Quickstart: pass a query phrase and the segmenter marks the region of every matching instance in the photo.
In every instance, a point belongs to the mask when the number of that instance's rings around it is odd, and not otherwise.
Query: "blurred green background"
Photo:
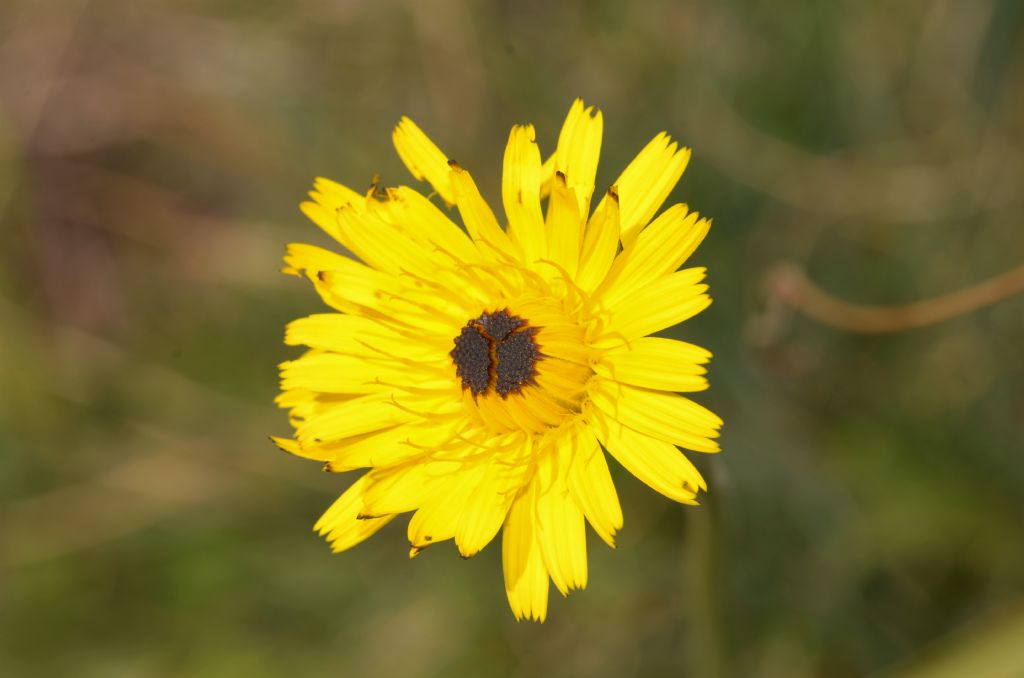
[[[395,2],[291,0],[5,0],[0,6],[0,670],[2,676],[920,676],[1023,676],[1024,661],[1024,299],[1020,295],[924,329],[869,336],[814,322],[764,286],[777,264],[787,261],[837,297],[871,305],[902,303],[950,293],[1022,265],[1024,246],[1024,3],[1013,0],[587,2]],[[286,242],[326,240],[296,209],[315,174],[364,188],[378,172],[387,186],[411,181],[390,145],[390,130],[402,113],[415,118],[498,205],[501,157],[510,125],[533,121],[546,154],[575,96],[604,109],[606,134],[598,183],[604,188],[648,139],[663,128],[694,149],[694,159],[673,197],[714,218],[715,227],[693,261],[708,266],[715,304],[678,333],[713,349],[712,389],[698,398],[726,419],[721,456],[696,458],[712,487],[701,508],[675,506],[615,468],[626,521],[615,552],[592,539],[590,588],[565,600],[554,594],[547,624],[516,623],[505,604],[497,544],[468,562],[447,545],[409,562],[402,520],[350,553],[335,557],[309,529],[317,516],[351,480],[276,451],[266,436],[290,431],[274,404],[277,363],[296,354],[281,343],[284,323],[322,308],[306,283],[277,273]]]

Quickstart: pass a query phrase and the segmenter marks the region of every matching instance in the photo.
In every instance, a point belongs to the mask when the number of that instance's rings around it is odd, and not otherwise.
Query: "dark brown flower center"
[[[537,373],[535,364],[543,357],[535,339],[538,328],[532,327],[524,320],[505,309],[490,313],[484,312],[477,318],[469,321],[454,340],[454,348],[450,353],[463,387],[478,396],[492,389],[504,398],[510,394],[520,391],[524,385],[532,384]]]

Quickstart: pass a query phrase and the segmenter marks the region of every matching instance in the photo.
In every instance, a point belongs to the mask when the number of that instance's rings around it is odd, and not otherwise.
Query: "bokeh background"
[[[563,2],[232,0],[5,0],[0,6],[0,670],[3,676],[990,676],[1024,676],[1024,299],[999,282],[993,302],[911,329],[899,311],[885,333],[841,304],[894,305],[952,294],[1022,266],[1024,248],[1024,4],[1014,0]],[[365,188],[378,172],[386,186],[411,182],[390,146],[390,130],[408,113],[498,201],[501,155],[512,123],[535,122],[543,149],[552,149],[563,116],[576,95],[604,109],[607,130],[598,184],[605,187],[649,138],[663,128],[694,149],[694,159],[673,197],[716,219],[694,262],[709,267],[715,305],[677,333],[714,350],[711,390],[699,398],[726,419],[722,455],[696,458],[712,487],[701,508],[675,506],[615,469],[626,519],[616,552],[592,539],[590,588],[565,600],[554,594],[547,624],[516,623],[505,604],[497,545],[466,562],[445,545],[410,563],[399,522],[350,553],[334,557],[309,527],[350,480],[278,451],[266,437],[289,432],[284,414],[273,407],[277,363],[296,354],[281,343],[284,323],[322,308],[305,283],[277,273],[286,242],[326,240],[296,209],[314,175]],[[802,293],[805,278],[827,293],[825,323]]]

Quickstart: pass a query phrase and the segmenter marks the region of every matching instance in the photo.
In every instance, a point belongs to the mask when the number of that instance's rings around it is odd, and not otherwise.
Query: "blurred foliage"
[[[1024,675],[1024,463],[1024,301],[1019,296],[948,322],[910,332],[864,338],[789,314],[768,338],[749,331],[763,310],[763,278],[777,261],[793,262],[832,294],[861,303],[897,303],[957,290],[1021,264],[1024,242],[1024,5],[1014,0],[583,2],[473,2],[8,0],[0,5],[0,517],[0,674],[5,676],[292,675],[699,676]],[[535,122],[543,148],[552,148],[562,116],[575,95],[604,109],[607,129],[598,184],[606,185],[649,137],[663,128],[694,148],[694,159],[673,198],[716,218],[711,236],[694,259],[708,268],[716,304],[679,333],[716,351],[706,403],[727,420],[721,456],[695,460],[711,476],[711,494],[700,509],[675,506],[618,472],[626,525],[616,552],[592,540],[590,588],[553,604],[547,625],[516,624],[504,602],[497,544],[467,563],[445,547],[408,562],[403,527],[397,524],[352,552],[336,557],[308,530],[320,511],[351,481],[278,453],[265,436],[289,431],[273,404],[284,323],[321,307],[303,283],[276,274],[285,242],[325,240],[295,209],[314,175],[323,174],[361,188],[378,172],[386,185],[411,182],[389,145],[391,127],[402,113],[412,116],[496,198],[506,130],[515,122]]]

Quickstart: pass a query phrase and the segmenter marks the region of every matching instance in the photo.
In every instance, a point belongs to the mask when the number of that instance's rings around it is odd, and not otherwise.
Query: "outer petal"
[[[569,590],[585,588],[587,581],[587,560],[584,515],[573,500],[566,485],[566,478],[571,458],[557,454],[557,450],[551,450],[540,458],[538,473],[539,484],[536,509],[538,524],[538,533],[545,565],[556,587],[563,595],[567,595]]]
[[[453,187],[455,200],[467,230],[473,239],[481,248],[482,253],[490,260],[500,261],[503,257],[521,260],[521,252],[518,247],[501,228],[491,209],[483,198],[470,174],[455,163],[450,161],[450,181]]]
[[[457,462],[435,462],[420,457],[393,467],[376,469],[368,473],[363,508],[364,515],[375,516],[402,513],[415,510],[422,506],[444,480],[461,471],[463,466]]]
[[[426,426],[418,422],[399,426],[323,445],[319,449],[306,447],[304,452],[316,451],[318,458],[327,460],[325,470],[332,472],[342,472],[360,468],[381,468],[397,466],[422,455],[424,449],[435,449],[452,439],[454,424]]]
[[[283,271],[295,275],[305,275],[314,285],[324,302],[341,311],[358,311],[359,307],[376,308],[380,306],[382,293],[396,292],[398,287],[393,277],[386,275],[348,257],[311,245],[295,243],[288,245],[284,259],[286,266]]]
[[[702,365],[711,358],[710,352],[698,346],[684,342],[660,337],[640,337],[603,353],[599,362],[593,366],[596,373],[622,383],[645,388],[681,392],[701,391],[707,388],[706,370]]]
[[[390,392],[381,392],[361,396],[331,405],[330,408],[310,418],[297,429],[296,438],[304,445],[310,443],[335,440],[376,431],[409,421],[414,418],[408,413],[395,406]]]
[[[492,459],[487,463],[487,469],[476,491],[472,493],[456,529],[455,538],[461,555],[467,558],[473,556],[487,545],[494,537],[505,520],[517,490],[523,483],[523,475],[528,472],[529,466],[517,460],[507,464],[504,460]],[[515,438],[521,435],[517,433],[508,435]],[[522,445],[529,444],[525,440]]]
[[[596,411],[602,444],[628,471],[653,489],[674,500],[682,503],[695,504],[697,490],[706,488],[706,483],[694,466],[679,449],[670,443],[639,433],[602,413]]]
[[[540,205],[540,180],[541,162],[540,153],[535,140],[535,132],[532,125],[516,126],[512,128],[505,153],[502,188],[503,205],[508,219],[508,234],[519,246],[528,264],[547,257],[547,240],[543,216]]]
[[[299,445],[297,441],[288,441],[288,446],[282,445],[281,439],[272,439],[284,450],[301,457],[326,462],[325,471],[340,472],[375,466],[374,460],[379,457],[397,463],[415,455],[422,454],[422,450],[405,445],[411,433],[421,431],[419,427],[405,426],[398,426],[330,443]]]
[[[546,620],[549,584],[539,539],[535,507],[536,501],[536,480],[529,487],[519,494],[513,503],[503,529],[503,567],[506,591],[510,606],[517,619]]]
[[[595,177],[599,160],[603,130],[603,117],[600,111],[584,105],[583,99],[576,99],[571,107],[560,133],[554,159],[554,171],[563,173],[567,186],[577,197],[579,214],[588,215],[590,200],[593,194]]]
[[[366,196],[350,188],[332,180],[322,177],[317,177],[314,181],[314,191],[310,192],[310,196],[319,204],[329,209],[334,210],[349,204],[358,204],[365,201]]]
[[[301,211],[329,235],[351,251],[353,245],[339,229],[337,221],[337,211],[343,207],[350,205],[361,209],[366,201],[366,197],[349,188],[338,183],[319,176],[314,182],[314,190],[308,193],[312,201],[307,201],[300,204]]]
[[[410,545],[415,549],[422,549],[434,543],[453,538],[456,533],[461,516],[468,510],[471,497],[477,492],[486,467],[480,463],[439,480],[431,495],[415,513],[410,520],[407,532]]]
[[[615,183],[618,187],[621,205],[621,238],[624,245],[629,245],[642,227],[652,218],[681,177],[690,159],[690,148],[680,148],[665,132],[656,135],[626,168]]]
[[[463,406],[450,393],[415,395],[394,391],[367,394],[338,402],[325,403],[325,407],[297,428],[296,437],[304,445],[311,443],[331,441],[372,432],[405,423],[421,422],[426,426],[428,417],[439,417],[452,414]]]
[[[699,452],[718,452],[719,446],[713,439],[718,437],[718,430],[722,424],[722,420],[705,408],[686,398],[673,393],[636,388],[597,377],[591,381],[591,402],[601,415],[598,422],[614,421],[646,435]],[[599,430],[599,437],[607,433]]]
[[[644,285],[676,270],[692,253],[707,234],[710,224],[708,220],[699,218],[697,213],[688,213],[685,205],[678,204],[671,207],[640,232],[632,245],[619,254],[598,294],[607,306],[613,306]]]
[[[413,176],[419,180],[427,180],[448,205],[455,204],[455,199],[449,176],[448,158],[444,154],[410,118],[402,117],[393,133],[393,142],[400,157]]]
[[[397,356],[422,363],[439,364],[450,349],[450,339],[446,337],[444,343],[440,345],[425,342],[421,345],[412,345],[408,338],[374,320],[359,315],[336,313],[320,313],[297,319],[286,325],[285,344],[290,345],[301,345],[348,355],[368,357]]]
[[[316,394],[302,389],[296,389],[283,392],[276,396],[274,401],[280,408],[289,410],[288,414],[291,425],[297,427],[310,417],[316,414],[319,405]],[[293,452],[293,446],[281,446],[278,439],[272,438],[284,451]],[[293,443],[301,448],[297,440]]]
[[[352,259],[333,251],[316,246],[303,243],[291,243],[287,247],[284,259],[286,266],[284,272],[293,275],[299,275],[303,273],[314,273],[324,270],[332,270],[344,266],[349,262],[354,263]]]
[[[392,389],[388,384],[400,383],[407,375],[408,367],[388,360],[375,360],[366,357],[325,353],[312,353],[281,364],[281,389],[286,390],[299,387],[321,393],[358,394],[373,393]]]
[[[346,257],[338,257],[333,268],[316,270],[305,268],[306,273],[325,302],[343,312],[362,315],[421,341],[443,341],[446,345],[454,335],[453,331],[464,323],[465,314],[460,312],[462,302],[452,293],[447,293],[442,289],[402,285],[397,276],[385,274]],[[286,262],[294,261],[290,245]]]
[[[614,259],[619,242],[620,226],[619,198],[613,186],[601,202],[588,222],[580,255],[576,283],[583,289],[589,292],[595,290],[604,279]]]
[[[709,306],[712,300],[706,295],[707,285],[697,284],[704,278],[705,268],[695,268],[682,270],[662,277],[643,287],[611,309],[603,337],[596,341],[601,346],[614,345],[653,333],[675,325],[695,315]]]
[[[607,463],[594,434],[588,427],[580,430],[573,438],[566,437],[558,453],[562,455],[571,455],[572,460],[568,468],[567,485],[572,496],[597,534],[610,546],[614,548],[614,536],[623,526],[623,517],[616,490],[609,471]]]
[[[575,277],[579,266],[580,246],[584,221],[582,217],[586,212],[581,213],[575,192],[567,186],[565,176],[559,171],[553,178],[546,219],[546,225],[550,259],[560,266],[569,276]],[[610,228],[606,236],[610,237]]]
[[[391,515],[363,520],[358,517],[362,509],[364,492],[367,484],[367,479],[365,475],[359,479],[334,502],[315,524],[314,529],[332,544],[332,549],[336,552],[344,551],[360,543],[374,534],[391,521],[395,516]]]
[[[437,206],[414,189],[404,186],[387,189],[388,200],[384,205],[389,210],[391,223],[403,225],[415,224],[414,234],[418,234],[424,241],[445,254],[454,262],[469,263],[478,261],[479,255],[475,247],[464,231],[447,217]]]
[[[339,230],[351,244],[350,249],[363,261],[378,270],[393,274],[408,271],[428,276],[439,267],[449,263],[448,258],[428,243],[411,237],[409,228],[397,226],[386,222],[381,217],[386,208],[376,203],[372,211],[362,210],[350,205],[339,209],[337,215]]]

